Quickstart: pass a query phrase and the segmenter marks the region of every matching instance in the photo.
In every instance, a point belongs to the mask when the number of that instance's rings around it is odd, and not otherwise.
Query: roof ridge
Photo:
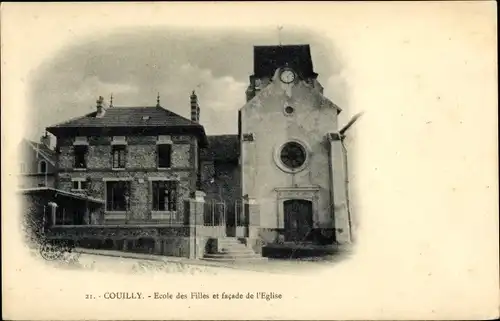
[[[51,165],[55,166],[55,161],[51,156],[53,155],[48,155],[45,151],[40,149],[40,147],[36,146],[35,145],[35,144],[39,145],[43,145],[41,143],[37,143],[27,139],[25,139],[33,150],[37,149],[38,154],[42,155],[42,157],[46,159]]]
[[[155,108],[158,106],[117,106],[113,105],[113,107],[107,109],[108,111],[111,110],[123,108]]]
[[[47,127],[46,130],[56,136],[69,134],[72,135],[94,135],[103,129],[110,130],[124,131],[126,127],[135,130],[140,129],[168,131],[181,133],[188,132],[200,137],[206,145],[206,134],[203,125],[193,121],[173,111],[161,106],[141,106],[143,107],[127,108],[114,107],[108,109],[106,113],[101,117],[97,117],[95,112]]]
[[[86,114],[82,116],[79,116],[71,118],[68,120],[58,123],[54,125],[48,127],[56,127],[69,123],[73,121],[78,120],[82,118],[90,117],[90,115],[94,114],[97,112],[92,112],[87,114]]]
[[[199,123],[195,122],[190,119],[176,113],[168,109],[161,106],[154,106],[157,108],[169,113],[173,114],[173,115],[181,118],[189,122],[190,122],[191,125],[195,125],[202,126]]]

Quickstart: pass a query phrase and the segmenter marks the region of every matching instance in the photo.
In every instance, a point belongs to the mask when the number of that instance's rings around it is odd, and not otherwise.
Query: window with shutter
[[[112,146],[112,159],[113,165],[112,163],[113,168],[125,168],[126,160],[126,146],[124,145],[116,145]]]

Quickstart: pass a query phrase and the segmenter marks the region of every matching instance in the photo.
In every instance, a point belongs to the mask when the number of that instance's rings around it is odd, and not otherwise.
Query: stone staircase
[[[204,255],[204,260],[219,261],[232,261],[265,260],[262,256],[256,253],[249,247],[242,243],[238,238],[234,237],[227,237],[223,238],[217,238],[218,248],[220,250],[215,253],[208,253]]]

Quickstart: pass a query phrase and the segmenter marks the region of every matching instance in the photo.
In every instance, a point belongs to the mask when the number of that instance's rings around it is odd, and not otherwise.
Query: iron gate
[[[247,232],[248,221],[242,201],[238,200],[231,202],[212,199],[205,200],[204,211],[204,226],[215,226],[224,227],[227,236],[242,237],[246,236]]]

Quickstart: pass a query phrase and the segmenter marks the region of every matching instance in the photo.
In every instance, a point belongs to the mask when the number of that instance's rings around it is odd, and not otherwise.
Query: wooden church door
[[[292,200],[288,200],[284,202],[284,212],[285,234],[285,241],[300,242],[305,241],[312,228],[312,202],[307,200],[294,199]]]

